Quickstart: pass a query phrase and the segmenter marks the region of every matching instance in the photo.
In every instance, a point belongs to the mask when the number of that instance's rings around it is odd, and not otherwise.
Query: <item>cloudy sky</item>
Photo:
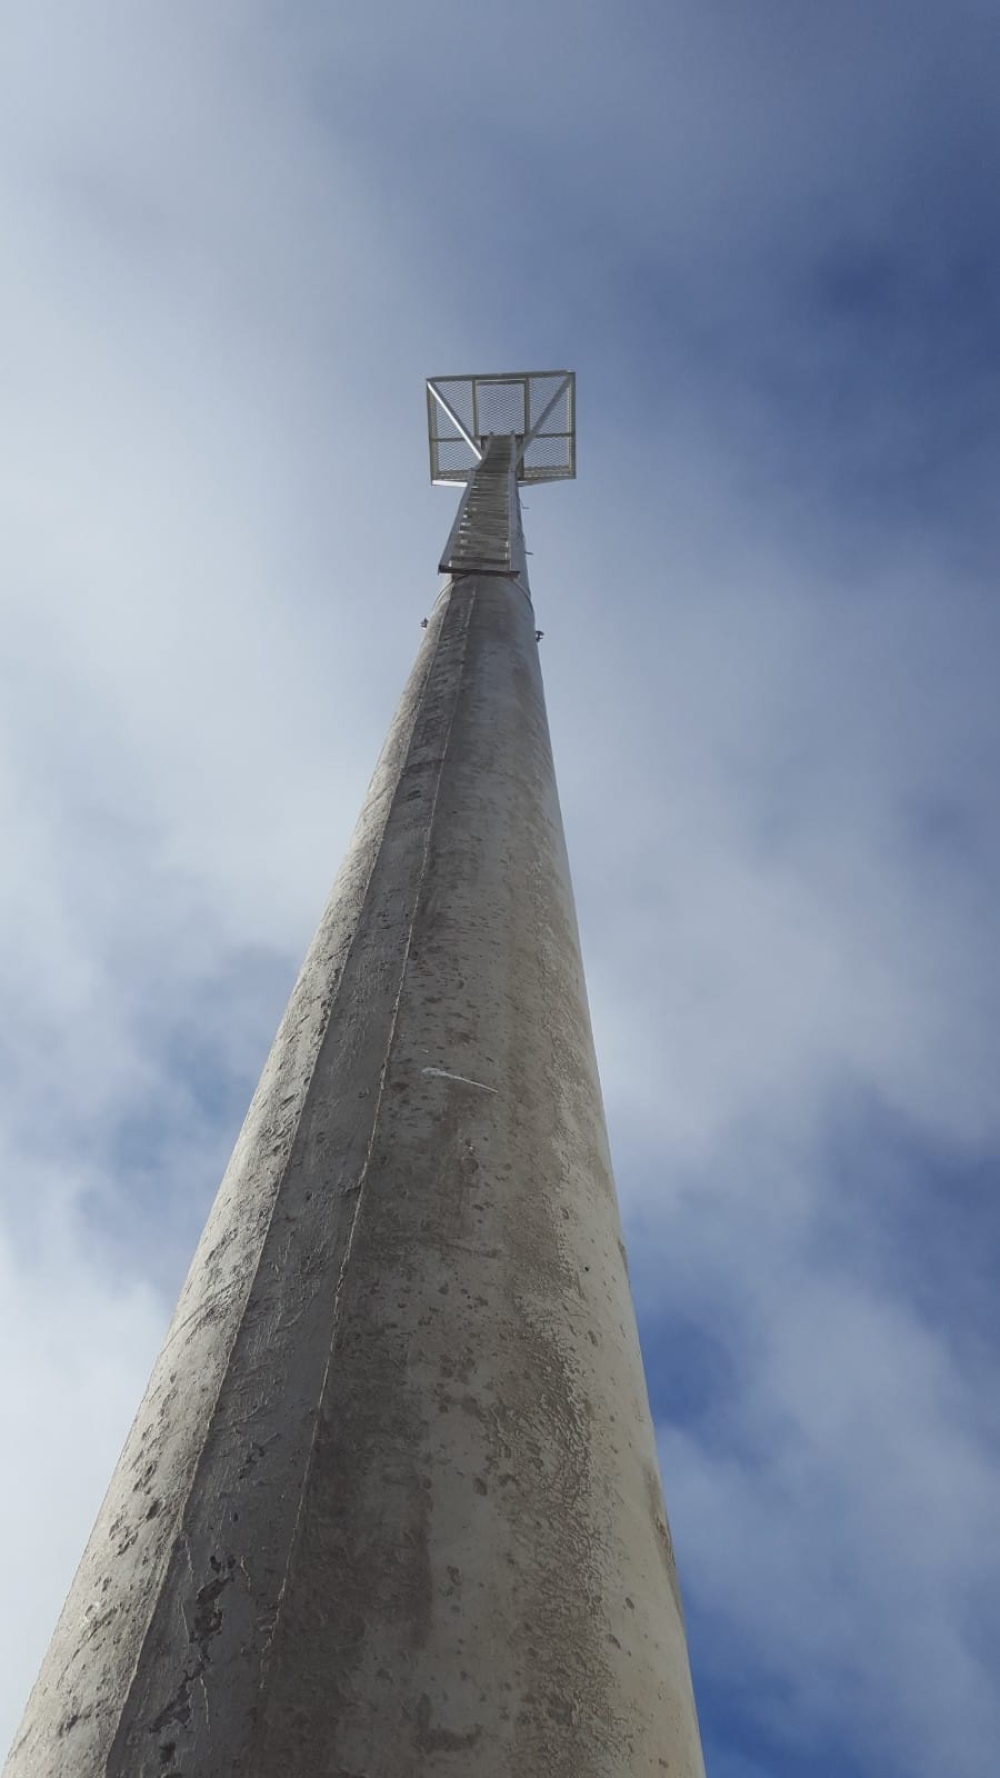
[[[1000,1742],[998,915],[1000,903],[1000,501],[1000,9],[982,0],[517,0],[482,10],[463,0],[35,0],[5,9],[0,67],[0,814],[0,1742],[9,1740],[143,1384],[290,985],[333,876],[427,610],[454,500],[427,482],[421,381],[428,373],[568,365],[579,373],[579,481],[533,493],[526,516],[552,723],[609,1115],[711,1778],[989,1778]]]

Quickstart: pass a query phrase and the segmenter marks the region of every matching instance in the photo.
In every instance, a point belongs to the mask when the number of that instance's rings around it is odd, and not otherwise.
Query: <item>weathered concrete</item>
[[[678,1778],[703,1774],[677,1585],[620,1235],[546,723],[531,604],[513,580],[468,576],[439,599],[329,905],[285,1015],[172,1323],[6,1767],[6,1778]]]

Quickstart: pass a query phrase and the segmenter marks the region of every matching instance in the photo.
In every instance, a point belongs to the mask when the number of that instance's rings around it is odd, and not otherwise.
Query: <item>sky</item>
[[[487,10],[454,1],[36,0],[6,11],[0,74],[0,1419],[0,1743],[11,1738],[417,647],[454,501],[427,477],[423,380],[428,374],[567,366],[578,372],[578,481],[530,491],[525,514],[551,721],[616,1169],[711,1778],[989,1778],[1000,1742],[1000,1307],[998,546],[1000,542],[1000,11],[993,0],[518,0]]]

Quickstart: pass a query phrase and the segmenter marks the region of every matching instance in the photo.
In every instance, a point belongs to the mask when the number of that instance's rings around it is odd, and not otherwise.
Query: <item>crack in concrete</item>
[[[468,1085],[491,1094],[497,1095],[498,1089],[468,1077],[437,1067],[427,1066],[421,1070],[423,1075],[437,1077]]]

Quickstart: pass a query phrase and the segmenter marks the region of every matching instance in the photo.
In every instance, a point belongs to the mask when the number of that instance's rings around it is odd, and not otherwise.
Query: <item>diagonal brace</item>
[[[523,460],[526,451],[529,446],[541,432],[546,421],[565,394],[572,381],[572,373],[568,373],[563,379],[533,427],[525,435],[521,444],[516,460],[518,467]]]
[[[482,449],[469,432],[457,414],[441,392],[433,380],[429,380],[428,388],[438,406],[455,427],[474,454],[478,462],[482,459],[483,454]]]

